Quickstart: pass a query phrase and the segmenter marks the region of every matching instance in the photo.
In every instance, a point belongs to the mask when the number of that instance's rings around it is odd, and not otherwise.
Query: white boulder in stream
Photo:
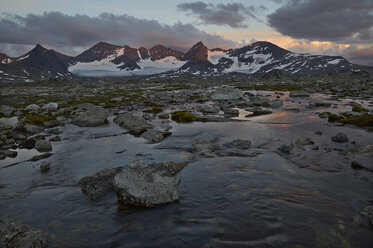
[[[114,178],[114,189],[120,202],[127,204],[148,207],[154,207],[165,204],[174,202],[179,200],[178,188],[180,180],[171,176],[173,175],[164,170],[158,170],[156,166],[148,165],[139,160],[135,160],[123,168]]]

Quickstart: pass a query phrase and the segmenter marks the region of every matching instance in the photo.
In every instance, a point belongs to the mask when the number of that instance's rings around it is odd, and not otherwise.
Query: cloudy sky
[[[76,55],[99,41],[105,41],[120,45],[130,45],[136,47],[144,46],[149,48],[156,44],[161,44],[184,51],[201,39],[209,48],[218,47],[227,48],[243,46],[258,40],[266,40],[295,52],[305,52],[313,54],[341,55],[355,63],[373,65],[373,0],[222,0],[207,1],[169,0],[53,0],[0,0],[0,52],[13,56],[19,56],[38,43],[70,55]]]

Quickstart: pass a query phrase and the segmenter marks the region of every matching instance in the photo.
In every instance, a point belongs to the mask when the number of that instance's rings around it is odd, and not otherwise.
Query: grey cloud
[[[203,24],[227,25],[233,28],[243,28],[247,27],[246,21],[250,18],[256,19],[257,21],[261,21],[253,14],[257,11],[263,10],[267,9],[263,6],[256,7],[252,6],[245,6],[241,3],[219,4],[213,4],[211,3],[207,4],[198,0],[197,2],[187,3],[182,3],[177,5],[177,8],[180,10],[188,13],[188,15],[193,15],[197,17]]]
[[[46,12],[40,15],[29,14],[25,16],[13,15],[8,14],[0,16],[0,44],[34,45],[38,43],[62,50],[69,50],[68,47],[85,47],[90,46],[99,41],[105,41],[112,42],[116,44],[124,44],[138,47],[141,46],[149,47],[159,43],[170,47],[184,50],[200,40],[210,47],[227,47],[234,46],[236,42],[225,39],[218,35],[212,35],[198,29],[190,24],[185,24],[178,22],[172,25],[164,25],[155,20],[141,19],[126,15],[117,15],[104,13],[96,17],[92,17],[84,15],[68,15],[57,12]]]
[[[365,48],[359,49],[355,46],[350,46],[352,47],[347,48],[341,52],[341,55],[347,58],[349,62],[357,64],[366,65],[372,66],[373,64],[373,46],[372,46]]]
[[[373,5],[371,0],[327,0],[289,0],[272,14],[268,15],[268,24],[276,30],[284,35],[290,36],[294,38],[303,39],[349,43],[369,43],[373,42]]]

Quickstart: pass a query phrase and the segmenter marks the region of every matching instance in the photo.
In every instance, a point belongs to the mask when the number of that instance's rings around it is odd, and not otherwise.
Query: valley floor
[[[373,132],[373,78],[368,76],[332,76],[300,80],[282,80],[274,79],[258,80],[194,79],[139,81],[120,83],[100,82],[92,83],[46,82],[26,84],[2,84],[0,91],[0,210],[0,247],[17,247],[31,243],[36,247],[309,247],[371,247],[373,240]],[[179,173],[168,177],[179,180],[176,201],[165,202],[151,208],[135,206],[119,196],[120,184],[111,177],[96,177],[92,175],[107,168],[125,167],[134,160],[140,160],[147,164],[171,162],[187,162]],[[127,189],[132,201],[153,201],[129,190],[140,185],[129,185]],[[82,185],[82,177],[88,181],[88,185]],[[154,171],[153,180],[161,175]]]

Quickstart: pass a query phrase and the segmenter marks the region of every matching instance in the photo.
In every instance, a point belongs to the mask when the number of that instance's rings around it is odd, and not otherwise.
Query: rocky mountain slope
[[[96,77],[111,77],[138,76],[160,74],[173,74],[173,76],[182,75],[205,76],[220,76],[232,73],[239,73],[243,75],[261,76],[273,70],[280,70],[296,76],[312,76],[331,73],[343,73],[355,71],[372,70],[372,67],[350,64],[345,58],[338,56],[326,56],[295,53],[279,47],[269,42],[260,41],[240,48],[225,50],[219,48],[209,49],[200,41],[185,53],[159,45],[154,46],[149,50],[143,47],[137,49],[129,46],[121,46],[100,42],[75,57],[71,57],[43,47],[39,45],[21,57],[11,58],[4,54],[0,54],[0,81],[22,81],[41,80],[49,78]]]

